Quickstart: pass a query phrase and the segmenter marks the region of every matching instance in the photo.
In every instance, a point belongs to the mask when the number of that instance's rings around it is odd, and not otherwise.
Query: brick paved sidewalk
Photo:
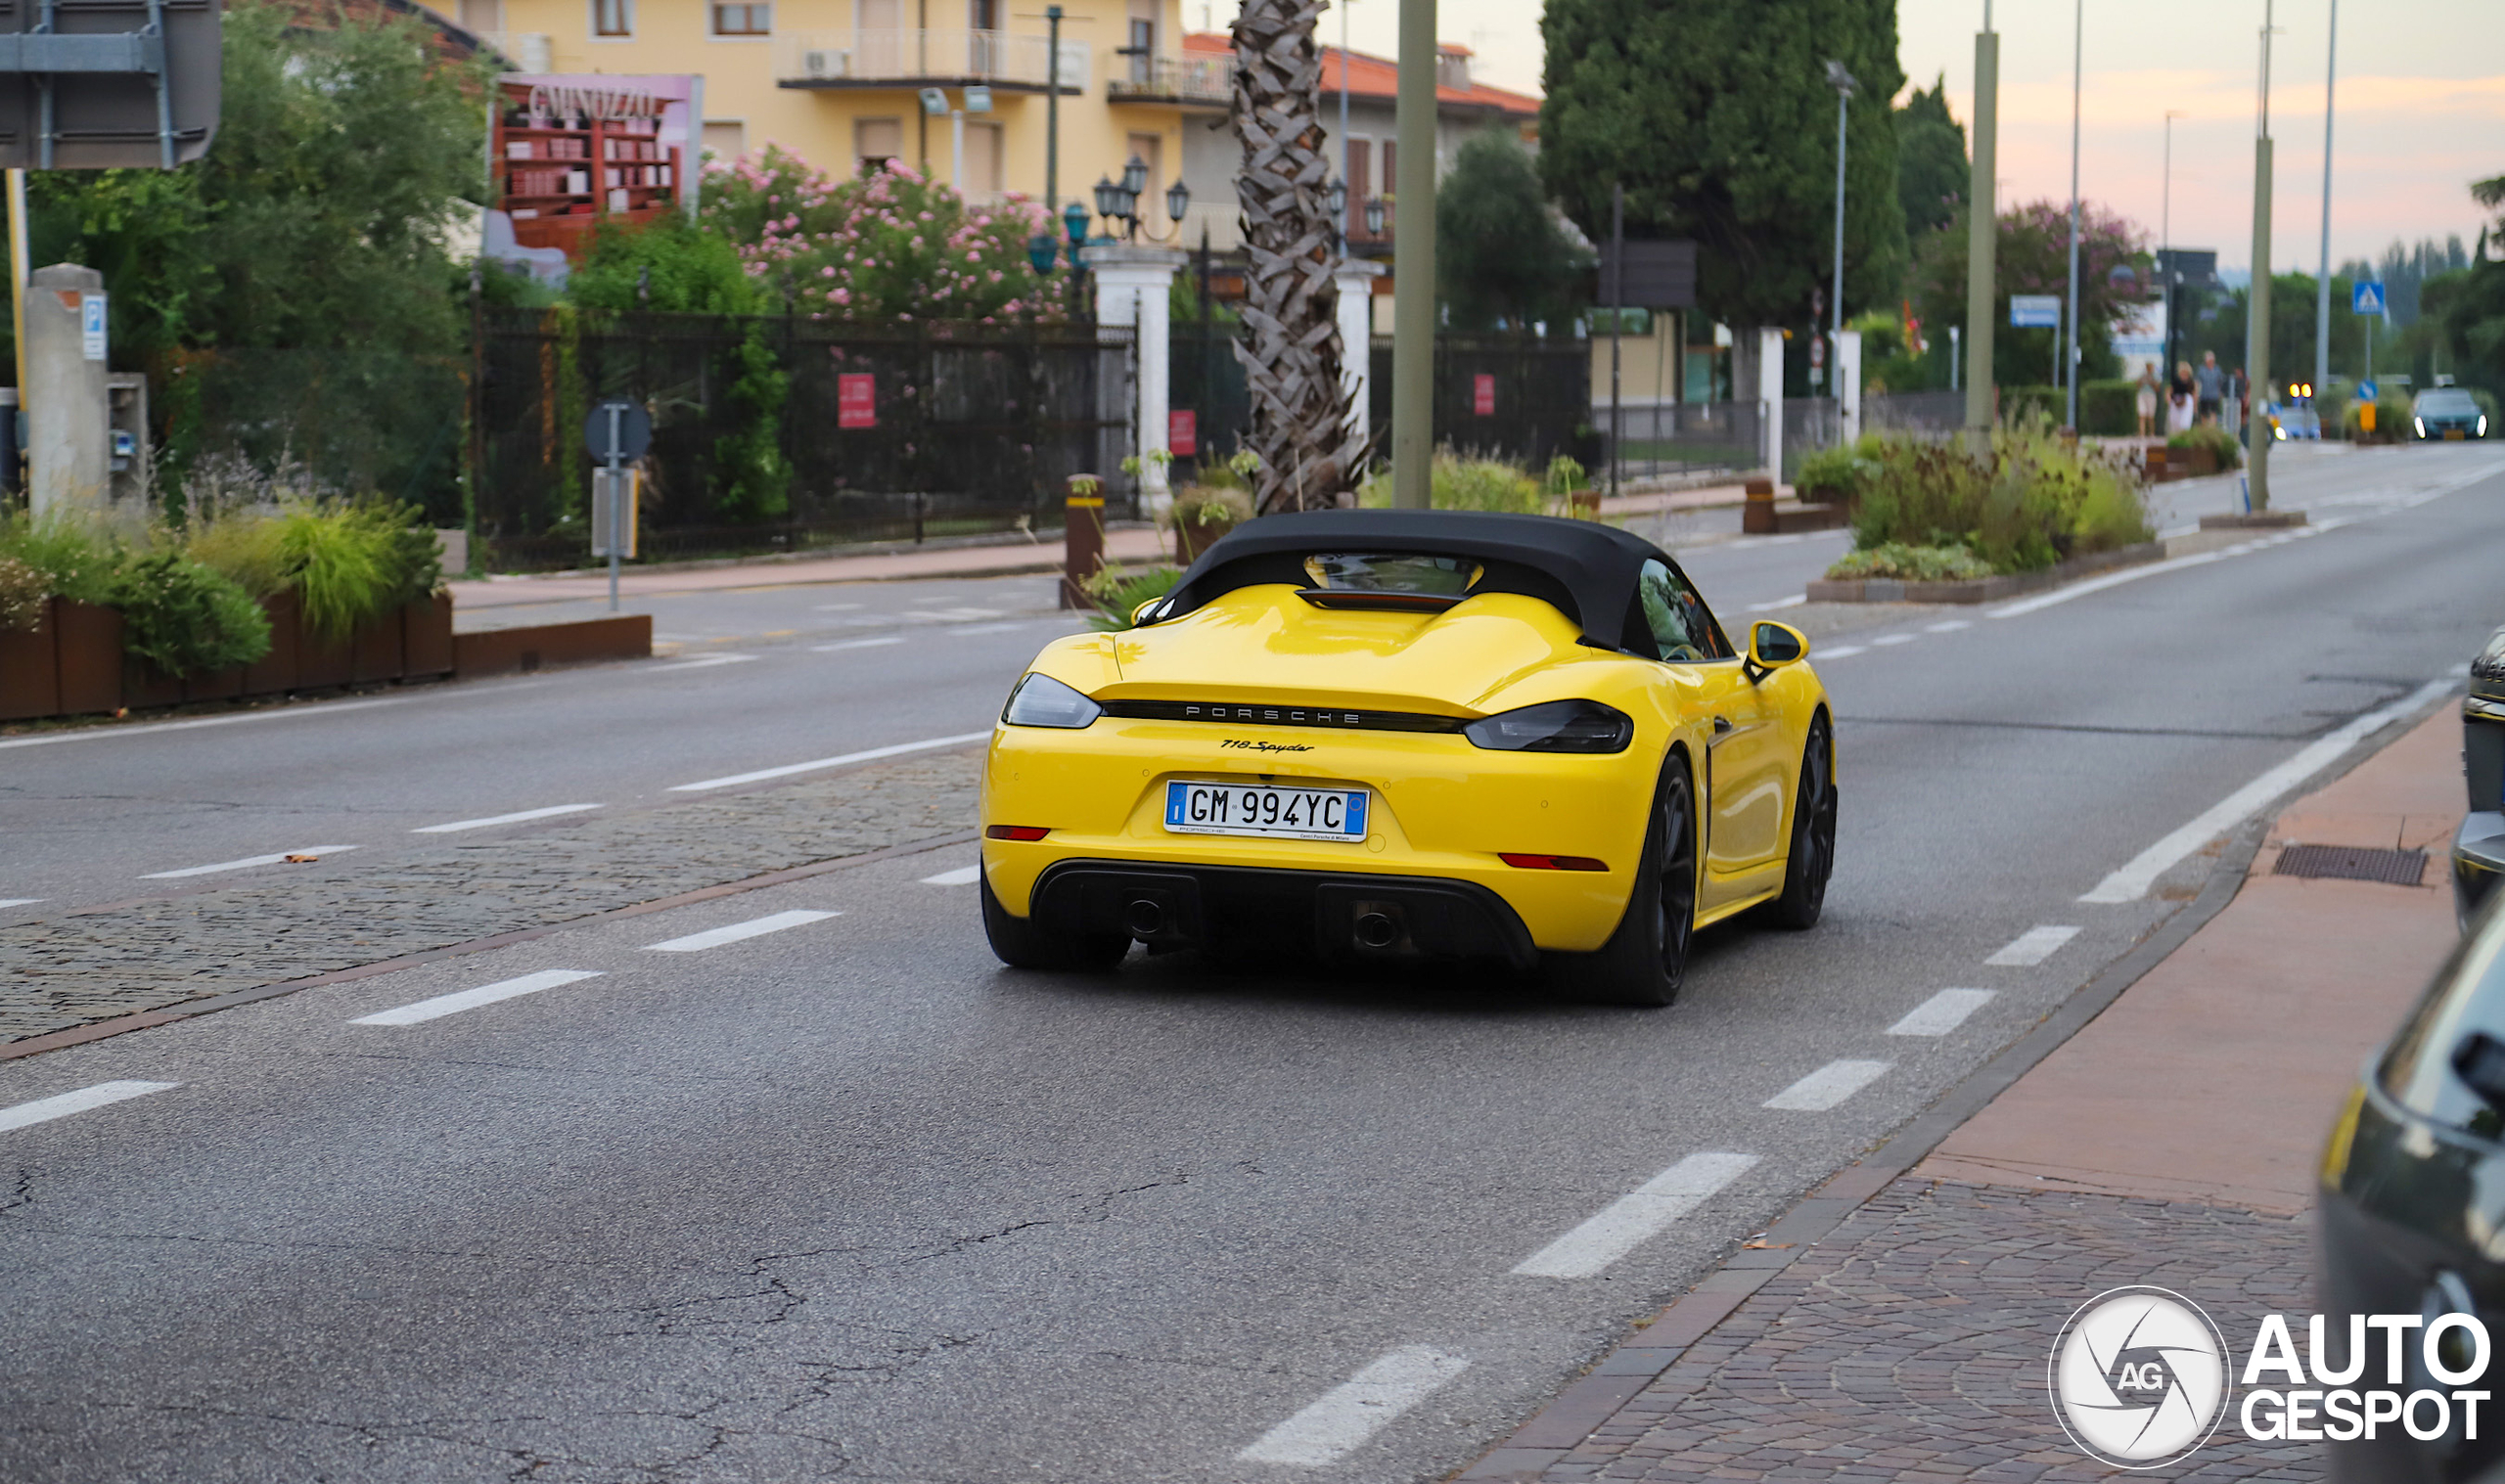
[[[1942,1139],[1917,1124],[1891,1148],[1836,1176],[1459,1477],[1466,1480],[1932,1480],[2021,1481],[2146,1476],[2097,1464],[2071,1446],[2052,1413],[2046,1379],[2050,1348],[2068,1315],[2100,1290],[2137,1282],[2168,1287],[2199,1302],[2230,1336],[2250,1336],[2263,1314],[2312,1312],[2311,1171],[2325,1131],[2361,1059],[2389,1033],[2456,939],[2440,845],[2462,814],[2458,717],[2448,705],[2355,769],[2281,814],[2244,878],[2213,885],[2224,906],[2102,1011]],[[2418,886],[2300,878],[2271,875],[2282,846],[2297,843],[2437,847]],[[2317,1445],[2250,1442],[2230,1423],[2167,1479],[2325,1478]]]

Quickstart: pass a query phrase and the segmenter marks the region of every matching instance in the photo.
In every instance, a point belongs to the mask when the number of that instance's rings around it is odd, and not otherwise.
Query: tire
[[[1833,752],[1830,729],[1823,715],[1813,720],[1803,753],[1783,890],[1770,909],[1774,922],[1791,930],[1806,930],[1818,922],[1835,861],[1838,794],[1833,779]]]
[[[981,915],[989,945],[1000,961],[1011,967],[1052,971],[1100,971],[1112,968],[1126,955],[1132,943],[1128,935],[1081,934],[1057,931],[1034,917],[1021,919],[1008,913],[991,890],[986,876],[979,879]]]
[[[1659,787],[1627,908],[1615,933],[1599,951],[1589,954],[1550,953],[1546,965],[1552,985],[1570,995],[1592,1003],[1655,1009],[1671,1005],[1680,991],[1693,942],[1698,875],[1696,815],[1693,788],[1684,757],[1672,757]]]

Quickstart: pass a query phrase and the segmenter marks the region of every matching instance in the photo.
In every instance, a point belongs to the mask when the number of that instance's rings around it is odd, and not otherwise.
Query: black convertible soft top
[[[1277,583],[1309,587],[1303,560],[1321,552],[1389,552],[1471,559],[1485,569],[1473,593],[1512,592],[1548,602],[1582,629],[1585,643],[1608,649],[1646,650],[1649,636],[1637,601],[1638,576],[1645,561],[1659,561],[1676,572],[1676,562],[1655,545],[1621,529],[1596,521],[1512,514],[1370,509],[1315,511],[1275,515],[1246,522],[1209,547],[1187,571],[1155,616],[1155,622],[1181,616],[1226,593],[1247,586]]]

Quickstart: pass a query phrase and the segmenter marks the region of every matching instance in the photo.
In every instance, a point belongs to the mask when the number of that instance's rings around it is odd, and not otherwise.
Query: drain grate
[[[2274,868],[2274,875],[2312,878],[2351,879],[2409,885],[2421,883],[2427,858],[2426,851],[2328,845],[2298,844],[2285,847]]]

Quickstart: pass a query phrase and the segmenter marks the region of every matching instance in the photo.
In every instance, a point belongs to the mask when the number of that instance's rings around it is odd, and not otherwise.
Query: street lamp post
[[[2336,80],[2336,44],[2338,0],[2330,0],[2327,43],[2325,135],[2320,248],[2320,273],[2317,285],[2317,315],[2314,385],[2327,389],[2330,376],[2331,268],[2329,237],[2331,217],[2333,148],[2333,93]]]
[[[1831,60],[1826,63],[1827,82],[1837,90],[1839,103],[1837,144],[1831,344],[1840,337],[1844,321],[1844,254],[1846,177],[1846,128],[1849,100],[1858,83],[1840,61]]]
[[[1435,252],[1436,0],[1398,0],[1399,32],[1395,125],[1398,147],[1394,192],[1396,253],[1391,444],[1395,508],[1432,508]]]
[[[1047,127],[1045,180],[1045,212],[1048,220],[1059,208],[1057,193],[1059,98],[1060,94],[1060,36],[1064,8],[1057,4],[1047,6],[1044,14],[1048,22],[1047,101]]]
[[[1976,37],[1974,84],[1974,134],[1970,167],[1967,308],[1965,327],[1966,383],[1965,426],[1979,433],[1989,430],[1994,421],[1994,378],[1996,209],[1997,37],[1992,29],[1989,0],[1984,1],[1982,27]]]
[[[2066,426],[2075,431],[2078,426],[2078,376],[2081,357],[2079,312],[2080,203],[2079,195],[2080,109],[2083,57],[2083,0],[2074,0],[2073,77],[2073,105],[2067,300],[2068,351],[2064,372],[2066,390]]]
[[[2177,292],[2181,276],[2173,258],[2170,240],[2170,191],[2171,124],[2177,118],[2187,116],[2184,111],[2169,110],[2164,112],[2163,135],[2164,139],[2162,180],[2162,220],[2159,269],[2164,297],[2165,325],[2163,359],[2159,379],[2162,384],[2169,382],[2173,374],[2178,314]]]
[[[2268,510],[2267,467],[2272,435],[2266,420],[2256,414],[2269,388],[2271,203],[2273,191],[2273,145],[2268,122],[2269,65],[2274,4],[2265,0],[2265,22],[2260,34],[2257,121],[2255,138],[2252,267],[2247,309],[2247,385],[2256,404],[2247,419],[2249,506],[2254,511]]]

